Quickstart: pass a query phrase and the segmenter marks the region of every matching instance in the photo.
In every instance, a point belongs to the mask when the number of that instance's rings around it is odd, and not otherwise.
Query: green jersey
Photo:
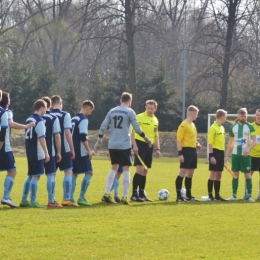
[[[234,144],[232,154],[241,155],[243,155],[244,151],[250,146],[251,142],[251,137],[256,135],[254,127],[250,123],[246,122],[243,124],[241,124],[237,123],[231,126],[229,131],[229,135],[230,137],[234,137]]]

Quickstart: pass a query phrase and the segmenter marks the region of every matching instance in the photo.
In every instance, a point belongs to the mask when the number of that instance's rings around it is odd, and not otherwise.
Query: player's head
[[[239,122],[243,124],[244,123],[246,122],[247,118],[247,109],[245,108],[240,108],[238,111],[238,113],[237,117]]]
[[[260,109],[257,109],[255,115],[257,125],[258,124],[260,124]]]
[[[127,92],[123,92],[121,96],[120,102],[122,105],[122,103],[126,105],[127,107],[131,107],[132,98],[132,94],[131,94]]]
[[[48,96],[44,96],[43,98],[42,96],[42,100],[44,100],[46,102],[47,106],[47,110],[49,110],[51,106],[51,100]]]
[[[190,105],[187,109],[187,117],[191,119],[193,121],[194,119],[195,121],[198,115],[199,110],[196,106],[192,105]]]
[[[47,105],[45,101],[41,99],[37,99],[39,100],[35,101],[34,105],[34,109],[35,113],[36,113],[41,116],[42,116],[46,113],[47,107]]]
[[[216,117],[217,121],[218,121],[222,124],[226,121],[227,113],[228,112],[222,109],[218,109],[216,112]]]
[[[10,103],[10,94],[6,92],[2,92],[2,98],[0,102],[0,106],[4,108],[5,108],[9,107]]]
[[[86,116],[90,115],[94,109],[95,108],[94,103],[90,100],[85,100],[82,105],[81,112]]]
[[[151,116],[156,112],[158,104],[157,103],[155,100],[147,100],[146,103],[145,107],[146,111],[146,113],[150,116]]]
[[[51,98],[51,107],[53,108],[57,108],[57,107],[62,109],[62,100],[60,96],[58,95],[53,95]]]

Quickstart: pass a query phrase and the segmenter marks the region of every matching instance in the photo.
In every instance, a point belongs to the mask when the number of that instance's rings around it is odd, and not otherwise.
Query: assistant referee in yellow
[[[157,117],[154,115],[157,109],[158,103],[154,100],[147,100],[145,107],[145,112],[141,113],[137,115],[137,120],[143,131],[149,138],[152,142],[156,149],[156,158],[160,158],[160,148],[158,128],[159,123]],[[148,173],[148,170],[145,170],[141,163],[135,154],[134,164],[136,167],[136,172],[133,178],[133,192],[131,197],[131,201],[138,202],[142,202],[146,201],[153,202],[153,200],[149,199],[144,192],[145,187],[146,183],[146,177]],[[140,157],[148,168],[151,168],[153,155],[153,146],[151,147],[146,143],[145,143],[143,139],[139,137],[139,135],[132,131],[131,137],[133,148],[133,150],[138,149],[138,153]],[[139,188],[139,194],[138,191],[138,186]]]

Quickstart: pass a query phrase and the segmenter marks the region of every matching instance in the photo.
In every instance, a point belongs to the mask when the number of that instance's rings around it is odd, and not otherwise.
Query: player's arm
[[[93,159],[92,158],[92,153],[90,148],[89,147],[88,141],[87,139],[87,135],[83,134],[81,134],[80,137],[83,145],[87,151],[88,152],[89,160]]]
[[[251,136],[251,142],[249,148],[248,146],[244,153],[244,156],[248,156],[249,155],[251,150],[257,143],[256,135],[252,135],[254,136]]]
[[[214,156],[213,155],[213,145],[212,145],[214,141],[215,131],[213,127],[210,127],[208,135],[208,141],[209,159],[211,163],[212,164],[216,164],[216,160]]]
[[[60,162],[62,158],[61,155],[61,137],[60,135],[61,131],[60,124],[58,118],[56,118],[53,123],[53,134],[55,142],[56,150],[56,161],[59,162]]]
[[[5,140],[6,132],[7,127],[8,129],[8,117],[6,112],[2,115],[1,119],[1,123],[0,138],[0,149],[1,149]]]
[[[185,128],[182,124],[178,127],[177,134],[177,148],[179,161],[182,163],[184,162],[184,160],[182,148],[183,148],[182,145],[182,141],[184,137],[185,132]]]
[[[161,154],[160,151],[160,146],[159,135],[157,135],[157,137],[156,135],[154,139],[154,143],[156,150],[156,158],[159,158]]]
[[[35,123],[33,122],[31,122],[27,124],[26,125],[17,123],[10,120],[8,122],[9,127],[15,129],[27,129],[31,127],[34,127],[35,125]]]
[[[42,137],[38,138],[38,139],[43,150],[45,154],[45,162],[48,162],[50,159],[47,148],[46,143],[45,137]]]
[[[229,137],[229,138],[226,151],[226,155],[225,158],[226,156],[225,161],[228,162],[229,161],[229,157],[230,153],[232,150],[234,143],[234,137]]]
[[[136,132],[132,131],[131,136],[132,149],[135,154],[138,154],[138,148],[135,138],[135,133]]]
[[[60,162],[62,158],[61,155],[61,138],[60,133],[56,133],[54,136],[56,149],[57,150],[56,157],[56,161],[59,162]]]
[[[103,137],[106,130],[111,125],[110,114],[110,110],[102,123],[100,127],[98,139],[101,141]]]
[[[68,143],[70,148],[70,152],[71,156],[70,157],[72,161],[75,157],[74,145],[73,144],[71,131],[72,127],[71,122],[71,118],[69,113],[67,113],[64,118],[64,129],[65,137]]]

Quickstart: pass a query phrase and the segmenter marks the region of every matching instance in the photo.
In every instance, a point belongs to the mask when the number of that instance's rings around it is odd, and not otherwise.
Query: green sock
[[[232,181],[232,187],[233,193],[233,197],[236,198],[237,191],[238,187],[238,179],[240,178],[235,178],[237,179],[233,178]]]
[[[248,193],[248,196],[251,197],[252,189],[252,179],[250,178],[251,179],[246,179],[246,185]]]

